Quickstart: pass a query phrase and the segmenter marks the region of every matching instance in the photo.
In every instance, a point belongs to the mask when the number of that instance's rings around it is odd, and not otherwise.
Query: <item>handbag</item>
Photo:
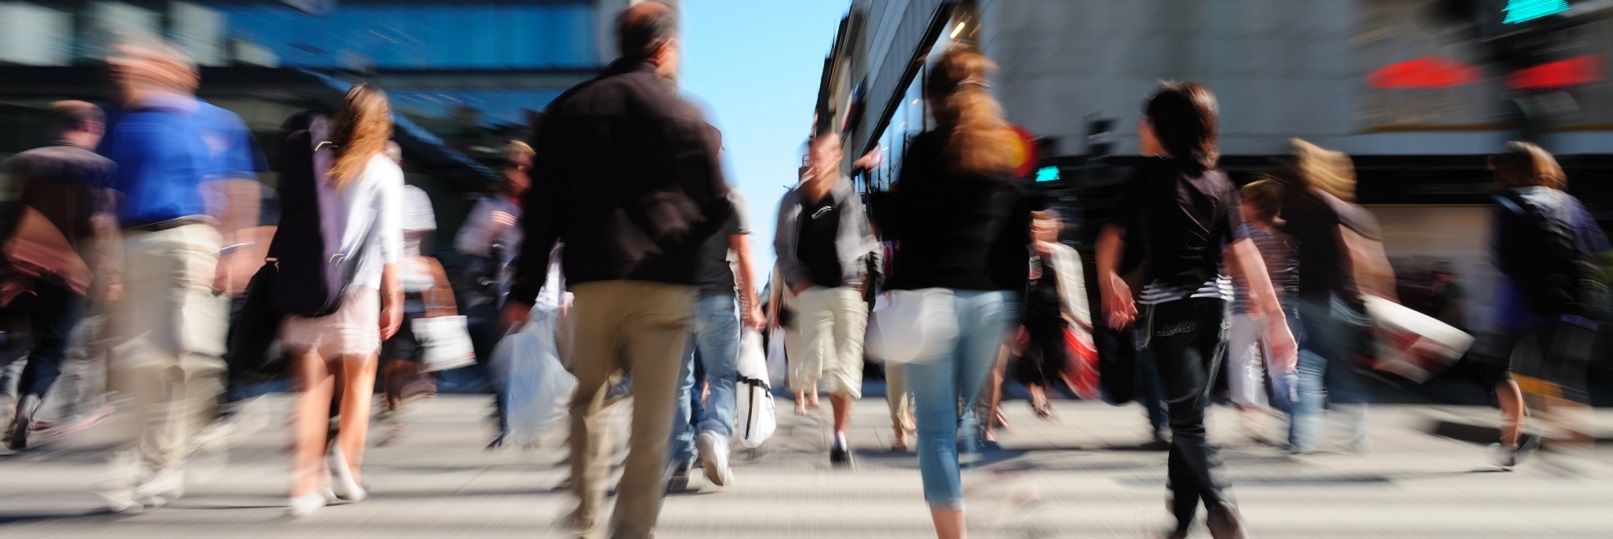
[[[1067,349],[1066,364],[1061,374],[1063,379],[1072,391],[1083,400],[1096,401],[1102,398],[1099,369],[1099,357],[1095,346],[1091,338],[1074,328],[1065,328],[1064,333],[1064,343]]]
[[[460,315],[412,319],[411,329],[422,350],[421,355],[425,372],[434,372],[467,366],[476,363],[473,345],[468,329],[466,316]]]
[[[864,350],[874,359],[898,364],[934,362],[952,349],[957,341],[959,329],[952,290],[941,288],[927,288],[916,290],[892,290],[880,295],[870,316]]]
[[[284,315],[274,299],[278,273],[273,260],[268,260],[253,276],[245,289],[240,310],[234,314],[228,334],[226,360],[231,376],[237,378],[272,378],[285,375],[289,370],[289,361],[274,347]]]

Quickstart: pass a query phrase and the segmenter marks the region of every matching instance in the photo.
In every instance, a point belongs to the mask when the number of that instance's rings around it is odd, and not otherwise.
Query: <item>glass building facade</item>
[[[589,0],[225,0],[209,2],[125,0],[121,1],[0,1],[0,104],[14,107],[0,112],[19,121],[4,129],[34,129],[29,115],[55,99],[73,98],[97,101],[110,97],[100,67],[108,43],[124,34],[146,34],[166,37],[188,53],[203,70],[202,97],[221,102],[242,116],[261,137],[277,129],[281,119],[298,108],[332,108],[346,85],[363,79],[387,89],[399,114],[454,149],[478,159],[500,139],[519,133],[560,91],[592,75],[601,66],[598,17],[603,3]],[[33,138],[24,133],[0,137],[0,157],[19,150],[19,143]]]

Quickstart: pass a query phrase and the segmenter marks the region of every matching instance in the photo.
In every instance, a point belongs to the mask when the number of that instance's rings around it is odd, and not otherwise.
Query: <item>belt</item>
[[[210,224],[214,221],[208,217],[204,216],[186,216],[182,217],[138,225],[125,227],[124,231],[151,232],[162,231],[189,225],[200,224]]]

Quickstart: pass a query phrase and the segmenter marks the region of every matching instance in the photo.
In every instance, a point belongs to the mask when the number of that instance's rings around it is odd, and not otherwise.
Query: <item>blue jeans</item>
[[[1367,319],[1335,296],[1327,300],[1303,300],[1299,303],[1302,332],[1298,360],[1298,381],[1297,398],[1292,409],[1290,439],[1296,452],[1309,452],[1318,449],[1324,434],[1322,413],[1328,401],[1352,413],[1352,443],[1357,450],[1368,448],[1366,407],[1368,392],[1353,370],[1352,362],[1355,356],[1365,352]]]
[[[726,439],[732,437],[736,403],[737,360],[739,355],[740,327],[736,299],[732,294],[703,294],[697,302],[693,329],[685,347],[677,390],[670,463],[692,465],[696,457],[694,443],[697,424],[699,432],[712,432]],[[696,358],[700,361],[711,393],[696,418],[692,398],[696,382],[694,364]]]
[[[954,290],[959,334],[953,351],[933,362],[905,365],[908,383],[914,397],[917,434],[917,451],[926,500],[934,508],[962,508],[963,502],[958,455],[958,431],[963,412],[973,409],[981,388],[996,361],[998,351],[1006,333],[1017,317],[1017,303],[1012,293],[1008,292]]]
[[[30,309],[33,346],[21,376],[18,390],[19,402],[23,396],[34,396],[43,400],[61,374],[62,362],[67,350],[70,334],[83,317],[85,298],[71,290],[47,283],[35,281],[33,289],[36,295]]]

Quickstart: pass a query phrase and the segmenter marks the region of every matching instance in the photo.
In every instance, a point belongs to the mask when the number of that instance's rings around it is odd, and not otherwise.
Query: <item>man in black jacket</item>
[[[617,22],[622,55],[602,76],[571,89],[551,103],[536,138],[531,187],[523,200],[525,239],[504,317],[508,325],[522,322],[546,276],[550,249],[558,240],[567,246],[561,269],[575,299],[559,339],[561,357],[580,382],[571,404],[572,484],[580,504],[567,523],[584,537],[603,536],[600,516],[609,462],[608,424],[602,410],[610,380],[630,371],[634,404],[630,451],[610,527],[613,538],[650,538],[661,507],[680,355],[693,320],[699,245],[725,221],[732,210],[718,162],[719,144],[697,108],[679,98],[670,79],[677,71],[676,12],[662,3],[644,2],[626,10]]]
[[[33,420],[51,386],[58,378],[70,335],[83,316],[87,295],[92,288],[108,291],[116,284],[114,252],[116,247],[112,197],[109,186],[115,167],[112,161],[93,152],[104,131],[105,117],[100,108],[82,101],[64,101],[51,105],[56,119],[55,140],[48,145],[17,154],[5,162],[7,171],[21,182],[20,213],[5,236],[5,268],[10,276],[0,283],[0,307],[21,295],[33,296],[27,304],[34,344],[21,375],[14,419],[8,426],[10,449],[25,449]]]

